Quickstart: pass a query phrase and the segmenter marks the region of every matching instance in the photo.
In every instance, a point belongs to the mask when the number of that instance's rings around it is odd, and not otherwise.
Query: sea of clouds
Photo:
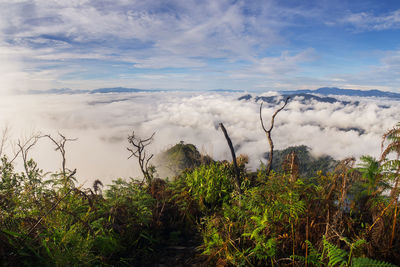
[[[255,169],[264,159],[264,153],[269,150],[268,142],[260,124],[259,115],[260,102],[241,100],[237,99],[245,93],[213,92],[145,92],[141,93],[129,93],[57,95],[55,94],[2,96],[0,100],[0,128],[9,127],[6,153],[11,156],[17,151],[16,144],[17,140],[25,140],[35,133],[48,134],[56,138],[58,133],[78,140],[67,143],[67,168],[72,169],[77,168],[78,181],[88,186],[97,178],[107,185],[114,179],[141,176],[135,159],[129,159],[127,136],[134,131],[139,136],[145,138],[156,132],[153,143],[148,147],[149,152],[156,154],[182,141],[196,145],[201,152],[209,155],[218,160],[226,159],[230,160],[230,154],[225,138],[218,126],[220,122],[224,123],[238,154],[246,154],[250,157],[249,169]],[[315,156],[327,154],[340,159],[368,154],[378,158],[381,150],[380,146],[383,133],[394,126],[400,121],[400,102],[388,99],[338,97],[345,101],[359,101],[359,104],[327,103],[312,101],[305,102],[298,98],[292,99],[284,110],[277,115],[272,135],[276,150],[296,145],[308,145]],[[46,171],[58,171],[61,167],[61,157],[49,139],[41,138],[29,155],[37,161],[40,167]],[[263,113],[265,124],[269,126],[271,116],[279,104],[264,104]],[[277,95],[277,92],[267,92],[264,96]]]

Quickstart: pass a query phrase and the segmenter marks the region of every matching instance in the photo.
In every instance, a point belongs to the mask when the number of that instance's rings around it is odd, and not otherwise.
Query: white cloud
[[[399,87],[400,79],[400,50],[395,50],[393,51],[386,51],[380,53],[380,63],[375,65],[369,65],[365,66],[362,70],[353,74],[341,74],[331,75],[332,83],[333,85],[341,87],[349,88],[372,89],[370,88],[392,91],[397,91]]]
[[[228,1],[207,1],[203,2],[187,1],[171,1],[167,3],[160,1],[111,1],[27,1],[22,3],[3,3],[1,15],[2,32],[3,38],[19,41],[21,45],[27,45],[31,42],[37,42],[37,39],[50,37],[62,44],[87,43],[91,46],[93,42],[100,42],[107,47],[107,43],[115,39],[128,41],[131,46],[143,46],[145,54],[153,53],[158,50],[157,55],[164,53],[194,57],[220,57],[230,55],[236,55],[242,58],[251,55],[255,45],[264,46],[276,40],[274,30],[277,26],[267,27],[277,18],[265,13],[249,16],[243,15],[244,2],[232,3]]]
[[[267,88],[286,89],[327,86],[355,85],[359,88],[369,85],[378,88],[398,89],[398,73],[388,57],[372,73],[377,73],[380,80],[365,79],[347,73],[322,77],[318,73],[315,63],[323,69],[327,64],[319,62],[317,56],[324,56],[324,49],[313,50],[312,40],[302,40],[309,48],[302,51],[298,48],[296,39],[308,38],[306,27],[314,25],[329,18],[336,19],[338,15],[343,13],[344,7],[338,3],[317,2],[312,4],[304,3],[289,5],[279,1],[216,1],[174,0],[170,1],[152,0],[75,0],[71,1],[51,0],[36,0],[14,1],[0,1],[0,45],[4,50],[17,52],[0,61],[0,68],[6,70],[2,75],[3,86],[0,90],[44,89],[63,87],[79,89],[113,86],[152,88],[187,88],[193,87],[205,89],[233,86],[237,89]],[[398,28],[400,10],[377,16],[371,13],[351,13],[334,25],[349,25],[358,30],[379,30],[389,28]],[[151,81],[146,70],[157,72],[158,77],[168,73],[173,77]],[[116,63],[127,63],[126,72],[107,67]],[[183,79],[177,79],[181,72],[187,72]],[[267,56],[277,52],[279,56]],[[305,63],[314,65],[311,69]]]
[[[259,60],[251,67],[251,71],[257,73],[267,74],[271,76],[283,76],[292,73],[299,72],[300,68],[299,64],[311,61],[316,58],[315,54],[314,49],[310,48],[310,49],[305,50],[293,55],[292,55],[287,51],[282,52],[279,57],[264,57]]]
[[[22,48],[13,48],[2,46],[0,46],[0,95],[5,94],[9,94],[18,91],[23,91],[29,88],[33,89],[38,88],[47,88],[53,84],[53,80],[57,75],[58,70],[45,69],[41,70],[36,68],[38,66],[33,66],[23,60],[24,57],[30,55],[30,51]]]
[[[79,180],[90,182],[99,177],[108,184],[112,178],[135,176],[140,174],[134,161],[128,161],[127,143],[126,139],[133,129],[140,136],[145,137],[156,131],[155,140],[150,148],[153,153],[157,153],[182,140],[195,145],[217,159],[230,159],[229,151],[222,133],[216,126],[222,121],[229,133],[234,144],[238,146],[237,154],[244,153],[250,155],[250,167],[257,167],[263,155],[268,149],[268,144],[259,122],[259,103],[236,100],[242,94],[188,93],[159,92],[155,93],[89,95],[62,95],[8,96],[0,99],[0,126],[8,123],[13,130],[13,138],[32,132],[39,131],[56,135],[58,131],[69,137],[79,139],[68,145],[68,168],[78,168]],[[290,102],[286,109],[277,115],[275,128],[272,134],[277,150],[292,145],[308,144],[316,155],[329,154],[339,159],[351,156],[358,157],[366,153],[378,158],[382,133],[396,124],[399,119],[400,103],[395,101],[378,102],[374,99],[363,99],[359,105],[345,106],[341,104],[313,103],[305,105],[297,101]],[[39,161],[40,166],[46,170],[57,170],[60,165],[60,160],[48,141],[42,139],[32,155]],[[276,106],[266,104],[263,113],[267,125]],[[366,132],[360,135],[349,128],[360,128]],[[378,105],[385,104],[387,109]]]
[[[400,29],[400,9],[388,13],[380,15],[376,15],[366,12],[354,13],[350,13],[340,20],[341,23],[349,24],[353,26],[356,31],[376,31],[392,29]]]
[[[24,75],[38,75],[37,70],[57,67],[47,78],[53,82],[45,83],[38,83],[38,87],[46,89],[59,86],[66,87],[73,81],[62,76],[68,73],[82,73],[85,67],[75,64],[79,60],[91,60],[108,63],[121,62],[131,63],[133,68],[144,69],[183,68],[187,70],[208,71],[210,64],[215,72],[224,71],[224,67],[212,66],[210,60],[224,60],[225,66],[240,61],[250,61],[272,44],[282,42],[278,32],[287,18],[277,11],[278,7],[274,1],[263,2],[231,1],[147,1],[104,0],[90,1],[61,1],[27,0],[25,1],[0,1],[0,42],[6,49],[23,50],[14,61],[22,63],[15,68],[15,80],[25,80]],[[17,87],[32,89],[21,83]],[[75,83],[85,79],[75,77]],[[114,80],[114,87],[121,81]],[[96,84],[91,80],[92,88]],[[4,60],[0,64],[6,65]],[[83,85],[88,84],[87,79]]]
[[[160,69],[163,68],[198,68],[208,66],[203,60],[192,58],[184,58],[177,56],[160,56],[158,57],[154,57],[143,59],[131,59],[132,62],[135,62],[134,67],[137,68]]]

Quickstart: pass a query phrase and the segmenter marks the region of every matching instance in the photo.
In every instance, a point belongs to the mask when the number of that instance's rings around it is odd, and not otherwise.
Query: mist
[[[76,169],[79,183],[89,185],[97,178],[107,185],[115,178],[141,177],[136,161],[129,158],[127,136],[133,132],[144,139],[155,132],[154,142],[148,147],[149,152],[156,154],[182,141],[196,145],[200,152],[209,155],[217,160],[230,159],[230,153],[222,132],[218,127],[219,122],[224,123],[238,154],[247,154],[250,160],[248,169],[256,169],[269,149],[268,143],[259,121],[259,111],[260,103],[253,100],[237,100],[244,93],[184,92],[145,92],[141,93],[116,94],[34,95],[11,95],[2,97],[0,101],[0,128],[9,127],[6,153],[11,156],[16,150],[15,144],[17,140],[23,140],[36,133],[49,134],[56,138],[59,133],[78,140],[67,143],[67,168]],[[376,157],[380,156],[380,144],[383,133],[394,126],[399,120],[400,102],[388,99],[335,97],[341,100],[354,102],[346,105],[341,102],[332,103],[324,103],[313,101],[303,102],[300,97],[292,99],[284,110],[277,115],[272,136],[276,150],[290,146],[307,145],[315,156],[329,155],[337,159],[349,157],[359,157],[366,154]],[[58,171],[61,167],[61,158],[51,141],[42,137],[29,155],[37,161],[40,168],[46,171]],[[269,125],[271,116],[280,104],[264,104],[263,115],[265,123]],[[274,91],[262,95],[277,95]],[[20,168],[21,162],[16,161]]]

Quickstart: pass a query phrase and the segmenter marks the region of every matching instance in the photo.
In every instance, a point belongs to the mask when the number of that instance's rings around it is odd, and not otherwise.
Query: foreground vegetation
[[[204,163],[196,163],[195,168],[189,168],[171,181],[158,179],[153,168],[144,161],[143,168],[147,175],[144,181],[118,179],[104,189],[101,181],[95,181],[91,189],[78,186],[74,177],[75,172],[67,169],[65,163],[65,144],[69,140],[62,136],[60,140],[51,139],[63,156],[62,169],[56,173],[44,173],[28,156],[29,146],[20,145],[24,166],[24,172],[15,172],[12,158],[2,157],[0,167],[0,257],[2,266],[64,266],[68,265],[141,266],[155,265],[242,266],[393,266],[400,261],[399,185],[400,125],[387,132],[384,137],[382,158],[378,160],[368,156],[361,157],[361,164],[355,165],[355,159],[346,159],[340,162],[329,172],[318,171],[311,175],[300,170],[299,158],[293,153],[288,153],[280,168],[275,168],[267,175],[262,167],[256,172],[246,171],[247,156],[238,156],[236,166],[229,162],[217,162],[209,159]],[[236,186],[234,179],[239,172],[240,188]]]

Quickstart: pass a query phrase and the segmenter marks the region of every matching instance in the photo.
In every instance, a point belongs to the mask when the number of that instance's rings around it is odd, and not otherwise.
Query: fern
[[[347,266],[347,260],[348,252],[347,252],[328,242],[324,235],[323,240],[324,251],[326,251],[328,259],[328,266],[337,266],[335,265],[343,266]],[[325,254],[323,253],[322,257]]]
[[[290,256],[294,259],[300,260],[300,261],[305,263],[305,265],[307,265],[311,264],[313,266],[323,266],[324,263],[323,262],[321,259],[321,254],[312,244],[309,240],[306,240],[305,242],[308,248],[308,250],[309,252],[307,257],[296,255]]]
[[[384,267],[395,267],[396,265],[382,261],[380,261],[368,258],[361,257],[359,258],[353,258],[352,261],[352,267],[365,266]]]
[[[324,252],[326,251],[328,259],[328,266],[350,266],[354,267],[363,266],[371,266],[388,267],[397,266],[383,261],[380,261],[364,257],[352,257],[352,251],[361,245],[366,243],[366,240],[360,239],[352,243],[344,237],[340,239],[345,242],[350,248],[350,253],[328,242],[324,236],[323,238]],[[324,258],[322,253],[321,260]]]

